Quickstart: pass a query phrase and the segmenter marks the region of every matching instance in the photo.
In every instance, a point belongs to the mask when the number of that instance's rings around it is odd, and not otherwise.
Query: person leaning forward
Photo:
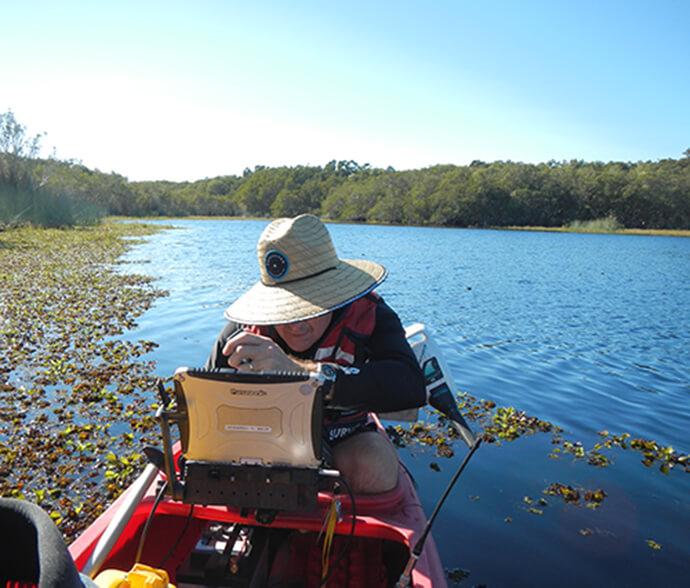
[[[373,290],[387,277],[385,267],[373,261],[339,259],[325,225],[314,215],[301,215],[294,218],[281,218],[270,223],[260,236],[257,247],[261,280],[232,304],[224,313],[228,322],[220,334],[206,364],[207,368],[232,367],[240,371],[314,371],[317,363],[330,363],[336,371],[335,387],[325,403],[324,440],[332,453],[332,465],[339,470],[356,493],[380,493],[391,489],[397,485],[398,463],[396,450],[389,440],[375,431],[367,412],[391,412],[421,406],[426,400],[423,374],[407,341],[398,316]]]

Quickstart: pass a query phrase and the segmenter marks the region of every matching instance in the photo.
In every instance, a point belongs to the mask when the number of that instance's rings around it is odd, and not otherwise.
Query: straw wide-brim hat
[[[225,310],[226,319],[242,324],[261,325],[283,324],[314,318],[341,307],[371,291],[386,278],[386,269],[374,261],[339,259],[325,225],[316,216],[304,214],[293,218],[277,219],[267,226],[259,238],[257,251],[262,279]]]

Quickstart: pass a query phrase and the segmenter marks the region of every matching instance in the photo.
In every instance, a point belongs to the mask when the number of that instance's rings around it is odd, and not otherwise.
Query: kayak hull
[[[317,510],[306,512],[279,512],[269,524],[257,520],[255,511],[243,512],[239,509],[223,506],[188,505],[165,497],[157,505],[149,527],[140,557],[142,563],[166,570],[172,583],[179,582],[180,570],[186,566],[200,536],[209,523],[240,524],[262,533],[265,528],[273,534],[289,535],[294,556],[295,543],[307,541],[306,537],[317,537],[333,498],[331,492],[319,492]],[[332,555],[343,549],[348,536],[353,533],[348,549],[357,544],[363,555],[369,557],[374,551],[383,552],[388,579],[385,584],[371,584],[392,586],[408,560],[410,552],[423,530],[426,517],[411,479],[401,462],[398,486],[383,494],[355,496],[355,522],[353,531],[352,503],[347,495],[340,495],[342,519],[336,523]],[[156,498],[156,492],[166,477],[159,472],[136,504],[130,518],[115,541],[100,569],[129,570],[134,564],[142,533]],[[121,515],[121,511],[131,499],[130,493],[135,492],[134,483],[109,508],[70,545],[69,550],[79,571],[84,571],[94,549],[110,524]],[[447,587],[445,575],[432,537],[428,537],[412,574],[412,585],[416,587]],[[301,562],[304,567],[320,565],[320,553],[317,562]],[[326,585],[339,586],[335,577]],[[313,553],[304,557],[313,560],[317,558]]]

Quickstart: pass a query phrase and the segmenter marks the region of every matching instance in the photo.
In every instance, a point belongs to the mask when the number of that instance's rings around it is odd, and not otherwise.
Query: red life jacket
[[[330,362],[348,366],[365,361],[365,344],[373,332],[375,325],[376,308],[379,300],[378,294],[371,293],[354,301],[349,307],[344,317],[331,327],[327,335],[314,354],[314,361],[321,362]]]
[[[313,356],[313,361],[335,363],[348,366],[368,361],[366,344],[375,327],[376,308],[381,297],[372,292],[350,303],[344,314],[331,326]],[[343,439],[361,428],[368,420],[366,412],[362,411],[325,409],[324,432],[327,440],[331,442]],[[274,326],[250,326],[249,331],[269,337],[275,338]]]

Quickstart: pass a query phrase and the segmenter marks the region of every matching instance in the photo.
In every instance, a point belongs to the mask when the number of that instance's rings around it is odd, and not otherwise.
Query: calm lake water
[[[599,429],[650,439],[686,454],[690,451],[690,239],[657,237],[342,225],[328,225],[341,258],[374,258],[389,269],[389,278],[378,290],[406,323],[424,322],[442,349],[459,390],[521,410],[564,428],[564,437],[590,448],[600,440]],[[553,448],[550,434],[538,434],[500,445],[482,445],[451,494],[432,532],[445,567],[470,572],[460,586],[687,586],[690,578],[690,475],[677,468],[664,476],[656,466],[645,468],[637,451],[606,450],[614,465],[598,469],[568,455],[556,459],[548,457]],[[170,294],[142,317],[131,338],[155,340],[160,346],[152,355],[160,375],[168,376],[180,365],[202,366],[223,323],[223,309],[258,279],[255,246],[266,221],[182,221],[163,222],[180,228],[155,235],[129,252],[124,270],[155,276]],[[458,444],[454,459],[438,458],[417,448],[403,450],[407,464],[417,480],[424,507],[430,513],[465,452]],[[598,510],[569,504],[542,493],[553,481],[587,490],[604,489],[608,496]],[[531,512],[525,498],[548,500],[541,515]]]

